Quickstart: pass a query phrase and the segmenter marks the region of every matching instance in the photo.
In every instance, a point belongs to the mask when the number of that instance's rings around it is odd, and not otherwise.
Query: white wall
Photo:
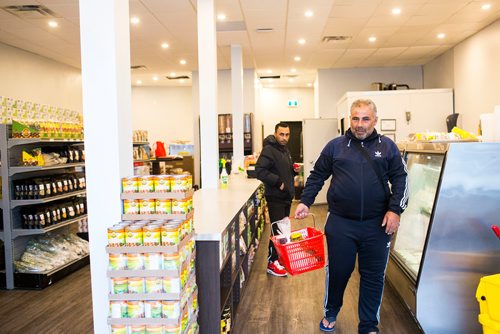
[[[453,86],[455,90],[455,112],[459,113],[459,123],[464,129],[473,133],[477,133],[480,114],[493,112],[494,106],[500,104],[500,97],[499,93],[500,87],[500,63],[497,59],[500,59],[500,19],[479,32],[457,45],[450,51],[442,55],[424,66],[424,77],[431,78],[433,84],[449,84],[450,80],[449,68],[453,68]]]
[[[259,102],[257,122],[257,129],[259,134],[254,142],[255,144],[255,151],[259,151],[262,149],[261,126],[264,125],[264,137],[273,133],[275,124],[281,121],[301,121],[305,118],[314,118],[314,88],[261,88],[259,94]],[[298,100],[298,107],[290,109],[287,105],[288,100]]]
[[[462,115],[462,125],[466,131],[477,133],[480,114],[493,112],[495,105],[500,105],[500,60],[500,19],[485,29],[460,44],[454,48],[455,97],[456,112]]]
[[[454,88],[454,53],[452,48],[439,57],[436,58],[432,61],[424,65],[423,69],[424,85],[424,89],[441,88]]]
[[[66,108],[73,110],[82,111],[82,94],[81,75],[80,70],[11,46],[0,43],[0,95],[31,102]]]
[[[375,82],[405,84],[409,85],[410,88],[417,89],[423,88],[422,70],[422,66],[411,66],[407,67],[368,68],[329,69],[322,69],[318,70],[319,108],[319,116],[322,118],[337,118],[336,111],[336,105],[340,98],[348,91],[362,91],[371,90],[371,83]]]
[[[193,142],[193,125],[192,92],[191,87],[132,87],[132,126],[134,130],[148,130],[149,134],[149,140],[151,144],[157,141],[161,141],[165,143],[167,149],[169,144],[176,140],[183,140]]]

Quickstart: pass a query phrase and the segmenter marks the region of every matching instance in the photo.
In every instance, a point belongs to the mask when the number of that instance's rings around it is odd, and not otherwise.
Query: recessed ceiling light
[[[182,59],[178,62],[182,65],[186,65],[187,63],[187,61],[183,59]]]
[[[445,33],[439,33],[437,36],[437,38],[442,39],[443,39],[447,36],[446,35]]]
[[[172,72],[169,74],[171,77],[175,77],[176,76],[176,72]]]
[[[401,13],[401,9],[399,8],[393,8],[391,12],[392,12],[393,15],[400,15]]]
[[[487,10],[491,9],[491,4],[487,3],[485,5],[484,3],[481,7],[482,10]]]
[[[217,20],[222,21],[226,20],[227,17],[226,16],[224,13],[221,13],[217,15]]]
[[[169,48],[169,44],[165,42],[164,41],[161,45],[162,48],[165,49]]]
[[[52,21],[52,20],[48,22],[48,25],[53,28],[54,28],[58,27],[58,23],[56,21]]]
[[[368,41],[372,43],[376,41],[376,37],[374,36],[370,36],[372,37],[369,37]]]
[[[131,18],[130,21],[132,24],[136,24],[140,23],[140,19],[139,18],[134,16],[134,17]]]
[[[293,83],[294,81],[294,79],[293,78],[289,78],[288,81],[288,82]]]
[[[302,38],[303,39],[299,39],[298,42],[299,44],[304,45],[306,42],[306,40]]]
[[[272,74],[273,72],[273,70],[271,69],[269,69],[265,72],[268,74]]]
[[[141,80],[137,80],[136,83],[136,84],[141,85],[142,83],[142,81]]]
[[[314,12],[310,10],[306,10],[308,11],[305,11],[304,15],[307,17],[311,17],[314,16]]]
[[[153,78],[151,78],[155,81],[158,81],[159,80],[158,76],[153,76]]]
[[[291,68],[290,72],[295,73],[297,70],[295,68]]]
[[[298,61],[297,62],[301,61],[301,57],[299,56],[295,56],[294,59],[294,61]]]
[[[307,83],[308,88],[309,87],[312,87],[314,85],[311,83]]]

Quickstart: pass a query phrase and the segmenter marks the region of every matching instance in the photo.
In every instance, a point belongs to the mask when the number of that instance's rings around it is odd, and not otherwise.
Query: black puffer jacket
[[[264,139],[264,146],[262,151],[255,166],[257,178],[265,184],[265,195],[268,201],[277,201],[290,202],[294,196],[294,174],[292,158],[287,147],[279,144],[273,134]],[[284,186],[284,190],[280,190],[280,187],[283,182]]]

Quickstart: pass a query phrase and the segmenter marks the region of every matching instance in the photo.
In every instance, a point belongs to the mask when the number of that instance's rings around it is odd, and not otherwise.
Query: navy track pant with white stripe
[[[342,306],[344,292],[351,274],[355,267],[356,255],[358,255],[358,268],[360,275],[360,279],[358,311],[360,320],[358,331],[363,334],[372,331],[378,331],[379,313],[383,293],[385,272],[389,255],[391,236],[385,233],[385,227],[381,227],[383,217],[360,221],[345,218],[329,213],[325,227],[328,247],[328,265],[326,269],[325,304],[325,317],[331,317],[336,318]]]

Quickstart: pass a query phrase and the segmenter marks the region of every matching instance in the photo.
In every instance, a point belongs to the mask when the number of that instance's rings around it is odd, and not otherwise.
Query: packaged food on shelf
[[[128,334],[127,326],[118,324],[113,324],[115,325],[111,325],[111,334]]]
[[[139,186],[138,185],[138,181],[137,177],[133,176],[134,177],[126,177],[122,178],[122,192],[125,193],[137,193],[138,191]]]
[[[161,301],[155,300],[151,300],[153,301],[146,301],[144,302],[145,308],[145,317],[148,318],[162,318],[162,305]],[[161,325],[159,325],[160,327],[161,329]]]
[[[152,214],[156,213],[155,206],[156,199],[140,199],[136,201],[138,201],[138,205],[139,213],[142,214]]]
[[[128,306],[126,301],[110,301],[110,310],[111,318],[128,318],[127,309]]]
[[[159,277],[146,277],[145,280],[145,292],[148,293],[162,293],[163,289],[162,284],[162,279]]]
[[[155,270],[162,269],[162,258],[161,253],[145,253],[144,256],[144,268],[147,270]]]
[[[111,284],[111,289],[110,289],[112,294],[123,294],[128,293],[128,279],[125,277],[117,277],[115,278],[111,278],[110,282]]]
[[[144,258],[143,254],[137,253],[128,253],[127,256],[127,269],[130,270],[140,270],[144,269]]]
[[[172,214],[172,203],[171,199],[156,199],[155,204],[155,212],[158,214]]]
[[[150,175],[146,175],[142,176],[138,176],[137,178],[138,186],[138,192],[141,193],[149,193],[154,192],[154,188],[155,180],[156,176]]]
[[[62,234],[54,235],[46,234],[34,238],[28,241],[26,248],[19,260],[14,261],[16,271],[22,273],[39,273],[53,270],[77,259],[81,258],[89,253],[88,242],[73,234]]]
[[[139,294],[140,293],[144,293],[145,289],[145,282],[144,278],[140,277],[129,277],[128,280],[128,293],[135,293]]]
[[[118,225],[114,225],[108,228],[108,245],[114,247],[126,246],[125,245],[125,239],[126,241],[125,232],[125,227],[123,226]]]
[[[131,318],[144,318],[144,302],[142,301],[128,301],[127,304],[127,309],[128,317]]]
[[[170,175],[157,175],[155,179],[154,180],[154,188],[155,192],[162,193],[171,192],[171,184],[172,176]]]
[[[113,253],[109,255],[109,269],[112,270],[125,270],[127,267],[127,258],[125,254]]]
[[[123,212],[126,214],[139,214],[139,201],[137,200],[123,200]]]
[[[126,227],[125,228],[125,241],[127,246],[139,246],[143,245],[143,230],[141,226],[132,224]]]
[[[162,316],[163,318],[174,319],[178,319],[180,315],[181,310],[181,306],[179,301],[173,301],[165,300],[163,301],[162,302]]]

